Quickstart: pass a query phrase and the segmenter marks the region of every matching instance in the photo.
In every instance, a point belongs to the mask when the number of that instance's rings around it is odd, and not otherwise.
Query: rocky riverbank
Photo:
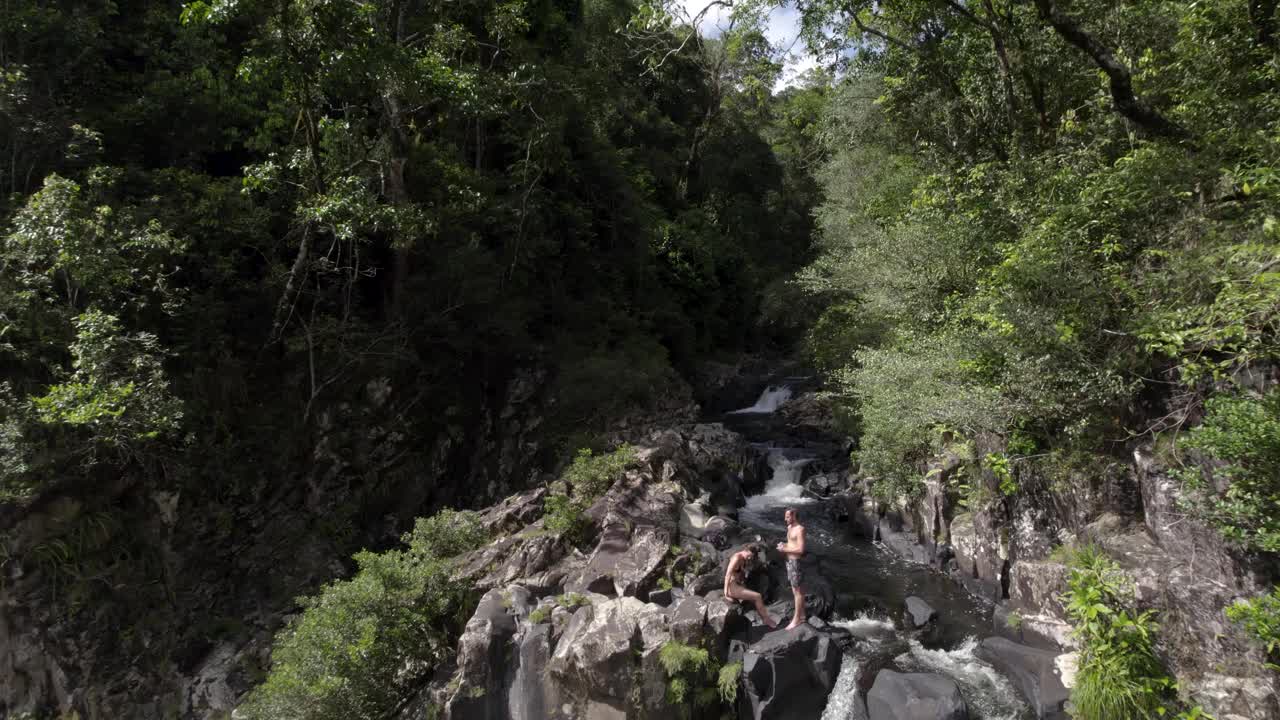
[[[1064,717],[1076,647],[1062,599],[1070,572],[1059,548],[1091,544],[1106,550],[1132,578],[1138,606],[1155,611],[1159,626],[1158,651],[1178,683],[1182,698],[1220,720],[1271,720],[1280,717],[1276,674],[1265,669],[1264,652],[1225,617],[1224,609],[1237,600],[1266,592],[1267,584],[1255,560],[1232,549],[1219,535],[1179,510],[1179,486],[1150,446],[1135,446],[1130,463],[1116,462],[1094,477],[1073,477],[1071,484],[1054,485],[1044,478],[1019,476],[1022,487],[1039,490],[1004,498],[993,470],[971,460],[997,448],[994,438],[980,438],[976,449],[943,451],[929,463],[922,498],[886,503],[871,498],[870,479],[853,476],[833,496],[841,503],[858,535],[878,542],[903,558],[937,568],[992,604],[991,634],[1000,636],[983,642],[980,655],[1015,678],[1042,717]],[[949,480],[964,470],[981,491],[962,498]]]

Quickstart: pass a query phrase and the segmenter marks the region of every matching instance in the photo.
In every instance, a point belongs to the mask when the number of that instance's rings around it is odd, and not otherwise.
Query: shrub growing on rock
[[[1070,559],[1071,570],[1066,597],[1067,611],[1082,647],[1076,683],[1071,695],[1072,715],[1080,720],[1114,720],[1118,718],[1143,718],[1165,715],[1173,684],[1164,671],[1154,649],[1157,626],[1150,611],[1136,613],[1130,609],[1133,598],[1133,582],[1114,561],[1097,548],[1085,547],[1075,552]]]
[[[1179,443],[1179,447],[1219,462],[1217,466],[1205,469],[1195,466],[1184,468],[1179,476],[1194,494],[1208,494],[1210,503],[1189,502],[1190,509],[1216,527],[1227,537],[1240,542],[1252,549],[1270,552],[1280,551],[1280,390],[1273,390],[1260,399],[1243,396],[1217,396],[1207,400],[1205,421]]]
[[[597,456],[588,448],[580,449],[575,459],[561,476],[557,489],[546,498],[545,505],[545,528],[563,536],[576,545],[584,540],[588,526],[585,511],[597,499],[605,493],[616,479],[635,458],[635,450],[632,446],[625,444],[611,452]]]
[[[239,711],[243,718],[269,720],[349,720],[386,717],[429,678],[438,664],[448,657],[475,604],[475,590],[455,575],[452,557],[482,544],[486,538],[475,513],[445,510],[432,517],[419,519],[413,531],[403,537],[409,547],[381,553],[361,552],[355,556],[359,571],[350,579],[331,582],[316,596],[299,599],[305,611],[277,636],[272,652],[272,669],[264,684],[254,690]]]
[[[660,650],[659,660],[668,679],[667,697],[668,701],[687,710],[691,708],[708,709],[714,706],[720,696],[719,664],[707,649],[691,646],[674,640],[666,643]]]
[[[1280,656],[1280,586],[1276,586],[1270,595],[1263,595],[1234,604],[1226,609],[1226,614],[1229,619],[1240,625],[1257,641],[1262,645],[1271,661],[1267,666],[1273,670],[1280,671],[1280,665],[1275,662]]]

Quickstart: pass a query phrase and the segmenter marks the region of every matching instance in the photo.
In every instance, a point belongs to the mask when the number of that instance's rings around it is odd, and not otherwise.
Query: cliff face
[[[487,380],[475,407],[464,414],[399,397],[389,381],[372,381],[349,401],[322,409],[305,442],[296,430],[280,429],[280,451],[296,472],[286,477],[263,476],[253,486],[182,490],[124,473],[95,487],[62,488],[21,509],[5,509],[0,551],[0,716],[76,711],[83,718],[205,718],[228,713],[240,695],[263,677],[273,634],[296,608],[295,598],[351,571],[347,560],[357,548],[389,546],[419,516],[443,506],[481,506],[539,482],[548,450],[546,372],[519,370]],[[618,422],[635,433],[655,416],[677,420],[691,417],[694,407],[684,386],[667,387],[656,406]],[[432,437],[414,437],[406,430],[405,407],[443,429]]]
[[[907,558],[939,567],[963,583],[970,591],[995,603],[992,630],[1017,642],[1053,650],[1073,650],[1075,641],[1060,597],[1067,588],[1068,568],[1054,551],[1055,547],[1083,542],[1102,546],[1133,578],[1139,607],[1156,611],[1160,628],[1158,649],[1185,697],[1220,720],[1280,718],[1276,676],[1264,668],[1265,654],[1223,612],[1233,601],[1268,591],[1266,568],[1226,544],[1218,533],[1185,514],[1179,507],[1180,486],[1149,445],[1135,447],[1130,462],[1119,461],[1055,483],[1044,477],[1018,476],[1022,491],[1014,497],[1002,497],[996,476],[986,467],[967,479],[981,487],[964,508],[951,480],[965,462],[953,452],[943,453],[931,462],[923,496],[915,501],[882,504],[871,499],[866,482],[842,498],[859,532]],[[993,438],[978,439],[977,457],[995,449]]]

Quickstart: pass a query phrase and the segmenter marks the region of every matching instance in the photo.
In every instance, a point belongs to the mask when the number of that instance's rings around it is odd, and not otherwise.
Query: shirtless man
[[[727,566],[724,583],[724,595],[727,601],[742,600],[753,603],[760,618],[771,629],[775,628],[777,624],[770,616],[760,593],[745,588],[745,569],[746,563],[750,562],[755,554],[763,551],[763,546],[753,543],[732,555]]]
[[[792,622],[784,629],[792,630],[805,622],[805,610],[803,576],[799,561],[805,551],[805,528],[799,524],[797,512],[794,508],[788,508],[783,515],[787,526],[787,542],[777,544],[777,550],[786,557],[786,567],[788,580],[792,586],[795,605],[795,610]]]

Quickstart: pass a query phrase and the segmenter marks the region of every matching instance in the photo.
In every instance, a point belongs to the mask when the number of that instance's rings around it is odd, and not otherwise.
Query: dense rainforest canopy
[[[712,38],[698,35],[678,8],[623,0],[131,0],[90,2],[10,0],[0,17],[0,517],[10,526],[33,508],[70,503],[28,548],[0,539],[0,563],[39,571],[52,618],[113,629],[101,657],[163,671],[207,650],[210,634],[239,632],[238,619],[333,576],[317,567],[260,580],[273,555],[233,554],[194,572],[174,558],[226,546],[278,547],[321,536],[332,558],[393,541],[414,513],[494,499],[501,486],[466,483],[482,465],[518,486],[599,438],[618,417],[655,406],[704,360],[798,340],[837,395],[860,470],[886,500],[920,493],[929,457],[952,449],[999,480],[956,488],[973,508],[1022,494],[1069,491],[1141,441],[1158,446],[1202,501],[1195,510],[1244,549],[1280,551],[1280,394],[1264,392],[1280,358],[1280,47],[1275,0],[845,0],[799,0],[804,40],[825,66],[782,89],[783,54],[764,34],[769,5],[738,3]],[[534,386],[540,423],[514,469],[482,451],[510,416],[498,416],[519,383]],[[268,505],[297,512],[288,523],[253,513]],[[172,524],[172,503],[202,522]],[[227,596],[210,596],[210,583],[227,578]]]

